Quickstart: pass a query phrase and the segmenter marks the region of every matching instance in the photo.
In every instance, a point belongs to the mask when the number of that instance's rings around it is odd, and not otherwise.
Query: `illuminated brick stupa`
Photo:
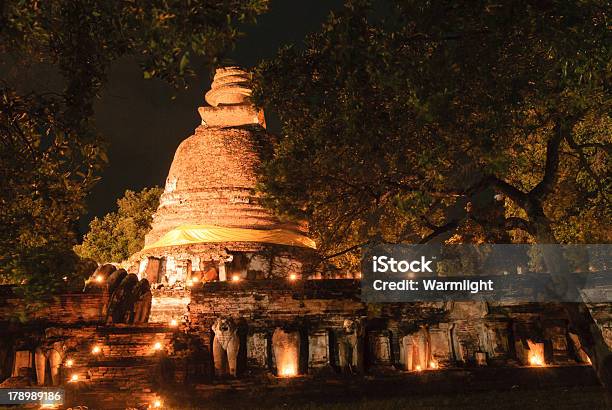
[[[221,280],[242,278],[259,279],[272,276],[285,276],[290,269],[293,273],[301,264],[297,255],[304,254],[304,250],[315,247],[314,242],[306,236],[306,226],[294,223],[284,223],[260,204],[255,189],[257,181],[257,169],[261,163],[261,154],[269,145],[269,136],[266,132],[264,116],[250,101],[249,74],[235,67],[217,69],[210,91],[204,96],[209,106],[198,108],[202,121],[193,135],[183,141],[176,151],[157,210],[154,216],[151,230],[146,236],[144,249],[134,258],[140,261],[139,271],[153,283],[179,284],[191,280]]]

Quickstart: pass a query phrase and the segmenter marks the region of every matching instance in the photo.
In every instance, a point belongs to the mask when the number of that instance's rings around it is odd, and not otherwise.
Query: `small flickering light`
[[[415,371],[419,372],[423,370],[422,369],[421,365],[416,365],[415,370]]]
[[[69,368],[73,366],[74,364],[74,363],[73,359],[67,359],[65,362],[65,367]]]
[[[156,342],[153,347],[153,349],[157,351],[161,350],[163,346],[162,343],[158,342]]]
[[[289,275],[289,280],[292,281],[296,281],[297,279],[297,275],[293,273]]]
[[[187,280],[186,285],[188,286],[186,287],[191,287],[193,285],[193,281],[191,280]]]
[[[91,351],[92,354],[97,354],[101,353],[101,347],[97,345],[93,347]]]
[[[97,283],[101,283],[105,280],[104,279],[102,275],[96,275],[95,280]]]
[[[361,279],[362,278],[362,274],[360,272],[358,273],[357,273],[356,277],[357,279]]]
[[[162,407],[162,403],[161,400],[155,400],[153,403],[153,407],[156,408],[160,408]]]
[[[438,363],[434,361],[430,361],[429,365],[431,369],[438,369]]]
[[[66,277],[65,275],[62,279],[65,281],[69,280],[68,279],[67,275]]]
[[[194,277],[190,280],[192,280],[192,283],[197,283],[199,282],[199,278],[198,277]]]
[[[178,321],[176,319],[172,319],[169,324],[170,324],[171,327],[177,327],[178,325]]]
[[[236,274],[232,276],[232,281],[235,282],[239,282],[241,279],[239,275]]]
[[[72,374],[70,378],[70,382],[76,382],[80,379],[79,378],[78,374]]]

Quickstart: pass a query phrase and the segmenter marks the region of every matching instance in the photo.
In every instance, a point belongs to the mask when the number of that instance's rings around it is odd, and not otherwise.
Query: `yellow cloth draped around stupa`
[[[144,247],[143,250],[156,248],[206,243],[231,242],[257,242],[311,248],[316,250],[316,245],[313,240],[303,235],[284,229],[275,229],[267,230],[223,227],[211,225],[182,225],[164,234],[158,241]]]

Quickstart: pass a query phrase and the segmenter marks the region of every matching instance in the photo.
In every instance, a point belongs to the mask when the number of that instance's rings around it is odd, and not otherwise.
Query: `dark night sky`
[[[190,85],[189,90],[177,92],[161,80],[144,80],[142,74],[134,60],[126,59],[116,63],[111,70],[108,83],[96,105],[96,125],[109,144],[110,163],[102,175],[102,179],[92,191],[88,200],[89,214],[82,220],[81,227],[85,232],[89,220],[96,216],[101,216],[114,209],[116,201],[126,189],[139,190],[147,186],[163,185],[175,151],[181,141],[191,135],[200,120],[196,107],[204,105],[203,95],[209,88],[211,77],[209,71],[199,70],[198,76]],[[300,44],[305,35],[318,29],[330,11],[341,7],[342,1],[309,0],[305,1],[273,1],[268,13],[259,17],[257,25],[244,27],[245,36],[238,41],[235,49],[227,57],[237,64],[246,67],[252,66],[262,59],[272,57],[280,46],[293,43]]]

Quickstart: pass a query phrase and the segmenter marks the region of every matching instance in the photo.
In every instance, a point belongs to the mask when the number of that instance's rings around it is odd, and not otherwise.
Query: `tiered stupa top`
[[[156,248],[220,242],[251,242],[270,243],[315,248],[314,242],[305,236],[303,227],[292,223],[284,224],[268,210],[261,206],[254,191],[257,179],[256,171],[261,162],[259,145],[266,135],[263,113],[250,102],[249,74],[235,67],[217,69],[211,89],[204,97],[210,106],[198,108],[203,122],[192,135],[182,142],[177,150],[166,181],[165,190],[160,199],[160,204],[153,218],[152,228],[145,238],[145,250]]]

